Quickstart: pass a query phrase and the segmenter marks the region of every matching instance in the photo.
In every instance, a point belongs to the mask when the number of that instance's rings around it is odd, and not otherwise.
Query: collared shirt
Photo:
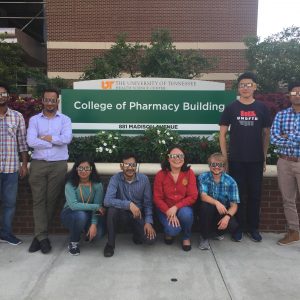
[[[229,175],[224,172],[222,174],[219,182],[217,184],[214,180],[213,176],[211,172],[204,172],[198,176],[199,189],[200,193],[204,193],[213,198],[217,200],[227,207],[229,207],[230,203],[240,203],[239,194],[237,184],[233,178]]]
[[[70,118],[60,112],[56,112],[56,115],[52,118],[46,117],[42,112],[30,118],[29,123],[27,134],[27,141],[28,145],[34,149],[32,156],[32,158],[37,160],[54,161],[68,160],[68,149],[67,145],[71,142],[72,138],[72,131],[71,122]],[[52,135],[52,142],[45,141],[39,138],[41,136]]]
[[[108,207],[115,207],[120,209],[129,210],[130,208],[130,202],[132,202],[138,206],[142,213],[145,217],[145,223],[149,223],[153,224],[152,209],[152,195],[151,188],[149,180],[147,176],[143,174],[137,173],[134,180],[130,183],[125,180],[123,172],[119,172],[119,173],[111,177],[108,186],[104,200],[104,205]]]
[[[196,178],[192,169],[188,169],[190,170],[180,172],[176,182],[175,183],[170,171],[166,170],[161,170],[156,174],[154,182],[154,202],[158,209],[163,212],[166,213],[167,210],[173,206],[175,206],[179,209],[186,206],[192,206],[196,202],[198,195],[198,191],[196,182]]]
[[[271,128],[271,143],[278,147],[278,152],[284,155],[296,157],[300,157],[300,113],[295,111],[292,107],[286,109],[277,113],[274,120],[273,124]],[[287,135],[287,138],[281,136],[283,135]]]
[[[5,113],[4,117],[0,117],[0,143],[1,147],[0,156],[0,173],[13,173],[18,171],[20,164],[19,159],[18,152],[24,152],[29,150],[26,143],[26,131],[25,122],[22,114],[14,110],[8,108],[6,113]]]

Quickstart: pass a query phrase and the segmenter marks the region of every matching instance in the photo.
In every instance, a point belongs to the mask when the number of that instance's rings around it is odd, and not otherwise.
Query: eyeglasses
[[[133,167],[131,168],[136,168],[137,167],[137,163],[121,163],[122,166],[126,168]]]
[[[43,103],[48,104],[56,104],[58,100],[59,99],[53,98],[43,98],[42,101]]]
[[[221,162],[220,163],[212,162],[214,163],[209,163],[209,166],[214,168],[215,167],[221,168],[225,167],[225,163]]]
[[[239,83],[238,87],[239,85],[239,88],[250,88],[254,86],[254,83]]]
[[[8,95],[8,93],[7,92],[3,92],[1,93],[0,91],[0,96],[3,97],[7,97]]]
[[[77,166],[77,171],[81,172],[86,171],[86,172],[91,171],[92,171],[92,167],[90,166],[84,166],[86,167],[79,166],[78,168]]]
[[[290,94],[290,96],[298,96],[296,95],[300,96],[300,90],[299,92],[293,91],[291,91]]]
[[[168,157],[171,159],[178,159],[183,160],[185,156],[183,155],[185,154],[168,154]]]

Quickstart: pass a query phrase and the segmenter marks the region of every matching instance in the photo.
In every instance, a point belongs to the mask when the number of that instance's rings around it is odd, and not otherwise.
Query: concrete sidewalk
[[[282,235],[264,233],[262,243],[254,243],[246,237],[239,243],[232,242],[227,235],[223,241],[210,241],[212,251],[202,251],[198,249],[198,235],[193,236],[193,249],[189,252],[182,252],[179,241],[170,246],[163,244],[163,235],[159,235],[156,245],[150,246],[133,244],[130,235],[118,235],[115,255],[110,258],[103,257],[103,249],[106,239],[91,243],[83,242],[81,246],[81,254],[75,257],[67,253],[67,236],[50,236],[53,248],[51,254],[45,255],[39,252],[31,254],[27,251],[33,237],[29,236],[23,236],[24,243],[16,246],[0,243],[0,300],[43,299],[83,299],[87,300],[92,299],[133,299],[174,299],[179,300],[184,299],[238,299],[283,299],[287,300],[300,299],[300,244],[289,246],[279,246],[275,243]]]

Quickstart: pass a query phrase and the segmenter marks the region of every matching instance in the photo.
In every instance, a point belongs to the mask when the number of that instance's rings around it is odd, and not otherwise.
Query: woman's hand
[[[87,233],[88,238],[89,236],[89,241],[93,240],[97,234],[97,225],[95,224],[91,224],[89,229]]]
[[[179,220],[176,215],[175,216],[168,218],[169,224],[170,225],[174,227],[180,227],[180,223]]]
[[[178,209],[175,205],[173,206],[166,211],[167,218],[168,220],[173,217],[177,215],[176,214]]]
[[[106,212],[106,209],[104,207],[100,207],[98,211],[100,216],[104,216]]]

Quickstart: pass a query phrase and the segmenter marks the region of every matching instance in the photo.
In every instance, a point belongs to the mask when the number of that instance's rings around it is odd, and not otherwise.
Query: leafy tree
[[[152,36],[150,46],[146,48],[144,57],[142,58],[141,65],[141,73],[143,77],[154,77],[187,78],[191,79],[198,75],[206,69],[212,67],[208,60],[204,58],[200,55],[200,51],[195,51],[191,50],[185,51],[178,51],[172,42],[171,36],[167,30],[159,30],[152,33]]]
[[[13,43],[9,43],[5,42],[6,35],[0,35],[0,78],[2,82],[4,82],[13,88],[16,92],[20,92],[20,86],[26,84],[28,78],[34,79],[36,86],[34,90],[34,94],[39,95],[44,87],[54,87],[59,89],[68,87],[69,83],[68,81],[59,77],[51,79],[47,77],[43,69],[31,67],[27,65],[24,51],[19,44]]]
[[[260,91],[265,92],[275,92],[279,90],[291,80],[300,79],[300,27],[295,27],[294,26],[285,29],[281,32],[271,36],[262,41],[257,37],[250,37],[245,40],[245,43],[248,48],[246,51],[246,56],[249,65],[248,68],[256,72]]]
[[[202,72],[212,67],[212,63],[200,55],[200,51],[188,50],[190,51],[178,51],[172,42],[171,36],[167,30],[159,30],[152,33],[150,46],[144,46],[137,43],[127,43],[125,34],[120,35],[117,39],[116,43],[102,56],[93,59],[92,66],[86,69],[82,78],[87,80],[101,78],[110,78],[119,77],[122,73],[126,73],[133,77],[141,76],[147,77],[193,78]]]
[[[5,42],[5,35],[1,35],[0,38],[0,77],[2,82],[3,80],[6,84],[11,85],[16,84],[20,82],[24,82],[28,70],[26,65],[24,62],[24,53],[20,45],[13,43],[9,43]]]
[[[119,77],[123,73],[128,73],[132,77],[139,76],[139,62],[141,58],[141,51],[144,47],[137,43],[134,44],[126,43],[126,34],[122,34],[117,37],[116,44],[112,46],[110,50],[106,52],[103,56],[97,57],[93,59],[92,66],[86,69],[81,79],[89,80],[101,78],[110,78]]]

